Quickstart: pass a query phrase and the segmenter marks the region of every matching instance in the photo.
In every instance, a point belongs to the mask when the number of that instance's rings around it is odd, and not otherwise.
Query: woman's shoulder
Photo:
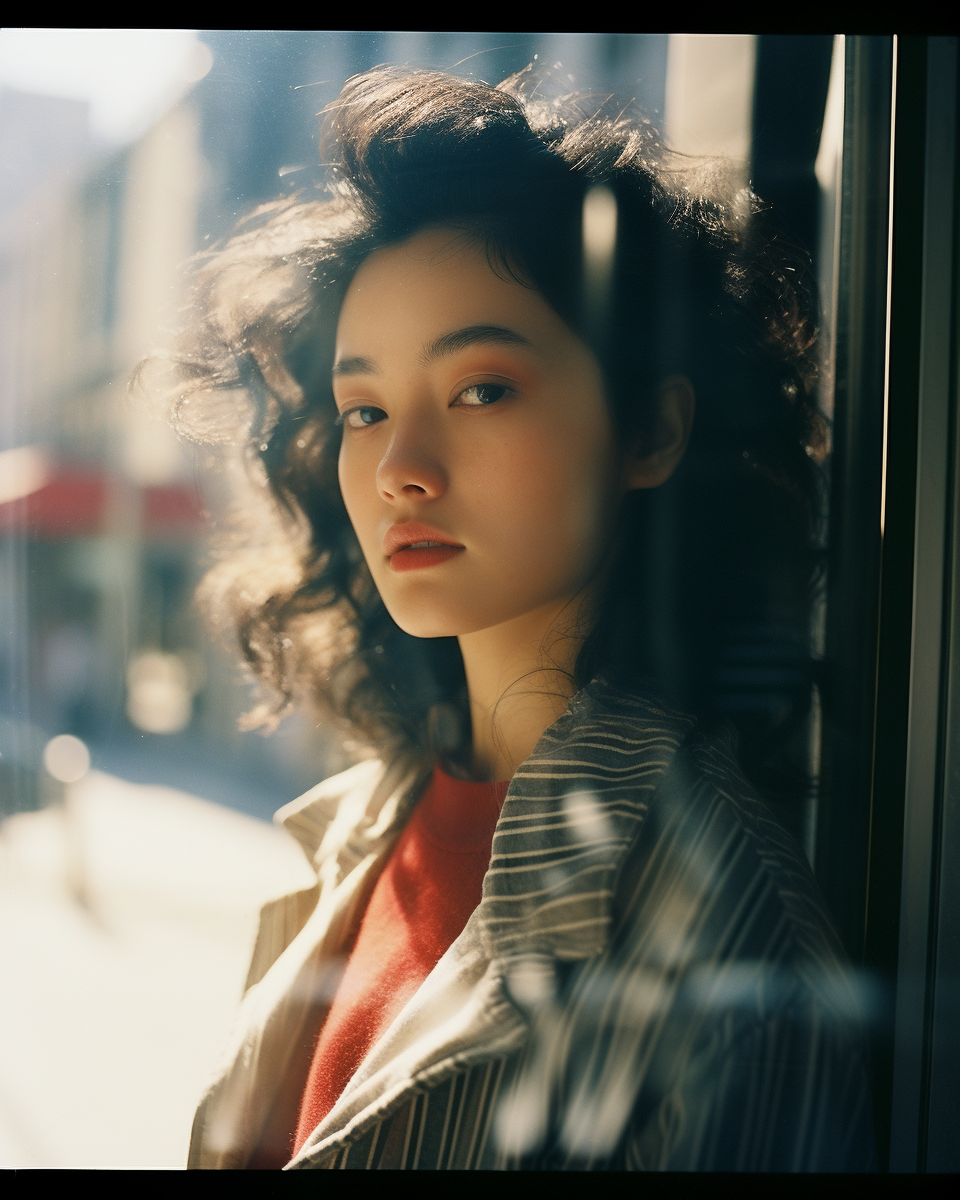
[[[726,738],[703,728],[694,717],[674,709],[654,695],[593,684],[571,706],[572,723],[540,767],[545,779],[566,764],[579,775],[578,788],[592,779],[591,791],[621,832],[618,894],[631,890],[633,876],[649,890],[654,879],[676,897],[683,895],[692,921],[703,931],[702,946],[720,946],[719,929],[738,929],[740,956],[778,955],[796,960],[809,959],[832,971],[844,956],[806,855],[746,779]]]
[[[648,854],[655,845],[658,859],[665,856],[690,895],[698,897],[704,945],[737,944],[736,956],[742,959],[777,961],[792,971],[805,962],[809,970],[834,975],[846,958],[812,870],[804,852],[745,778],[728,744],[720,737],[694,735],[679,750],[657,790],[644,840]]]
[[[635,793],[643,810],[634,841],[622,858],[613,905],[613,922],[625,953],[642,942],[645,955],[684,976],[694,991],[701,985],[751,993],[754,1013],[780,1011],[794,1004],[805,1010],[812,1004],[844,1023],[859,1021],[855,979],[805,853],[746,779],[726,738],[705,731],[692,718],[651,788],[640,790],[651,769],[641,754],[626,771],[638,781]],[[652,720],[637,708],[632,717],[621,705],[620,720],[631,739],[642,745],[644,727],[664,728],[655,706]]]
[[[585,1048],[581,1057],[556,1063],[568,1095],[577,1095],[578,1126],[567,1157],[593,1159],[598,1145],[618,1147],[616,1164],[656,1170],[860,1170],[871,1163],[868,1090],[862,1063],[862,999],[802,852],[750,787],[726,742],[652,697],[591,688],[570,708],[572,719],[538,747],[509,835],[500,838],[499,873],[486,891],[490,927],[523,984],[524,954],[553,955],[553,1005],[526,1006],[538,1070],[555,1047],[558,1005],[562,1008],[565,1044]],[[631,1090],[614,1114],[609,1101],[627,1081]]]

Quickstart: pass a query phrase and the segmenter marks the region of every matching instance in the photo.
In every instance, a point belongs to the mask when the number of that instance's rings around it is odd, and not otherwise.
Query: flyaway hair
[[[355,271],[371,252],[438,225],[484,246],[493,269],[538,291],[598,355],[618,436],[631,443],[655,436],[657,384],[674,373],[688,375],[698,397],[694,430],[684,460],[665,486],[628,495],[618,524],[618,552],[595,625],[580,650],[574,675],[579,686],[595,678],[654,694],[737,731],[743,768],[769,796],[787,796],[803,784],[783,752],[806,713],[811,692],[810,610],[817,574],[824,424],[816,406],[815,303],[808,262],[777,233],[757,197],[731,184],[723,165],[673,154],[643,116],[606,112],[595,98],[549,97],[549,81],[528,70],[496,87],[435,72],[382,67],[350,79],[325,117],[322,145],[323,183],[262,207],[195,267],[195,320],[178,356],[179,381],[171,403],[177,428],[193,438],[224,445],[245,467],[248,499],[235,536],[203,585],[207,611],[237,637],[245,660],[275,698],[274,713],[303,698],[344,723],[382,756],[428,760],[454,749],[468,734],[463,671],[455,639],[415,639],[393,624],[372,582],[340,497],[337,475],[339,433],[330,382],[337,312]],[[584,198],[600,186],[616,205],[616,242],[603,279],[602,304],[584,266]]]

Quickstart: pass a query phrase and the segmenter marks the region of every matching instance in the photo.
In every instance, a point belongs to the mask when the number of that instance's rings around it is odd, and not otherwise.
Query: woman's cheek
[[[338,473],[341,495],[349,518],[362,549],[369,562],[371,547],[371,538],[375,536],[377,502],[378,498],[375,469],[371,471],[357,454],[355,447],[343,447],[338,462]]]

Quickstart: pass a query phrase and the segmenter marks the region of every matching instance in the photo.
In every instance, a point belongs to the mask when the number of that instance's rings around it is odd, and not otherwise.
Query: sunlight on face
[[[450,230],[432,229],[369,256],[348,289],[338,324],[334,389],[344,433],[338,469],[342,495],[372,575],[391,616],[406,632],[423,637],[464,635],[543,611],[557,612],[577,597],[596,574],[609,550],[614,514],[623,492],[621,467],[598,364],[592,353],[536,291],[494,273],[481,246]]]

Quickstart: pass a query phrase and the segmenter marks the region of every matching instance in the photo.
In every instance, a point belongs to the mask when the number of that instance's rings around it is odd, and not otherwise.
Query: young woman
[[[800,259],[781,252],[750,195],[724,190],[722,174],[673,159],[647,125],[545,101],[526,75],[495,89],[438,74],[381,69],[349,81],[331,115],[328,145],[335,169],[323,197],[297,196],[265,208],[202,268],[199,335],[183,361],[176,417],[188,432],[213,439],[241,429],[268,538],[222,563],[208,580],[207,602],[236,625],[247,661],[285,702],[309,696],[375,753],[279,813],[317,870],[317,886],[265,908],[237,1031],[197,1116],[189,1163],[197,1167],[572,1168],[706,1170],[849,1170],[871,1166],[870,1118],[852,985],[804,858],[743,776],[734,756],[775,802],[789,792],[789,744],[810,696],[808,637],[822,431],[813,398],[813,320]]]

